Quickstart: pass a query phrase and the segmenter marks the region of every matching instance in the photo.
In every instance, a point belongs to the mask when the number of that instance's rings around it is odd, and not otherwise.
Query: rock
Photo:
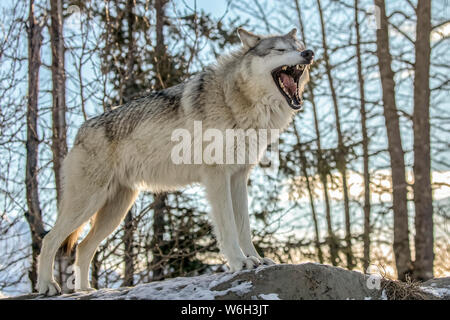
[[[249,300],[293,300],[316,299],[320,300],[353,299],[362,300],[395,299],[449,299],[450,278],[437,279],[424,283],[422,288],[416,284],[409,284],[383,279],[379,276],[365,275],[359,272],[346,270],[341,268],[313,263],[305,263],[296,265],[284,264],[270,266],[233,273],[220,273],[187,278],[182,277],[117,289],[102,289],[95,292],[80,292],[53,297],[46,297],[36,294],[13,297],[7,299],[55,299],[78,300],[98,299],[105,300],[126,300],[159,299],[170,300],[174,299],[199,300],[205,299],[212,300],[244,299]]]
[[[450,277],[447,277],[443,278],[437,278],[429,280],[421,284],[422,289],[427,292],[432,294],[444,300],[450,300]]]
[[[380,291],[375,289],[371,289],[366,285],[368,277],[358,272],[350,271],[340,268],[311,263],[307,263],[299,265],[276,265],[258,270],[254,271],[240,273],[235,277],[212,288],[214,290],[223,290],[228,289],[237,283],[247,281],[253,284],[252,290],[241,295],[231,291],[224,295],[215,297],[217,299],[260,299],[266,295],[276,294],[279,299],[295,300],[314,299],[326,300],[335,299],[379,299],[381,295]]]

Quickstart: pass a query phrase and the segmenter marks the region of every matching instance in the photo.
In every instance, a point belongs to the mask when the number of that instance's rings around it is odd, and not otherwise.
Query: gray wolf
[[[79,271],[76,275],[79,290],[91,290],[88,276],[91,260],[100,243],[117,228],[142,189],[156,192],[171,191],[197,182],[204,186],[211,208],[210,216],[221,252],[227,260],[231,271],[253,268],[261,264],[274,264],[272,260],[259,256],[252,242],[248,216],[247,182],[250,171],[254,165],[246,163],[242,164],[174,164],[170,157],[170,150],[175,144],[170,135],[177,127],[192,131],[194,121],[201,121],[203,129],[212,128],[222,131],[229,129],[285,129],[302,106],[302,92],[309,78],[309,69],[313,59],[313,52],[305,49],[304,45],[297,39],[295,29],[285,35],[267,36],[256,35],[243,29],[237,29],[242,45],[239,49],[219,59],[217,63],[183,83],[132,101],[85,122],[79,130],[73,146],[63,163],[63,196],[54,227],[44,238],[38,265],[38,279],[37,288],[40,294],[54,295],[60,292],[60,288],[52,276],[55,254],[62,244],[69,248],[73,247],[85,224],[91,221],[91,230],[76,248],[75,269]]]

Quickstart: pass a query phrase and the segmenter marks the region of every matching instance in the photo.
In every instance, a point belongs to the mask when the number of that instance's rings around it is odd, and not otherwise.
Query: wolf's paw
[[[234,262],[232,264],[231,260],[229,263],[231,272],[234,272],[242,270],[248,270],[257,268],[260,264],[260,263],[259,259],[253,256],[249,256],[241,259],[238,259]]]
[[[53,296],[59,294],[61,294],[61,290],[59,286],[56,281],[52,280],[48,280],[50,281],[41,281],[39,282],[37,287],[39,294],[41,294],[49,296]]]
[[[268,258],[260,258],[259,260],[261,264],[267,266],[271,265],[275,265],[276,264],[272,259]]]

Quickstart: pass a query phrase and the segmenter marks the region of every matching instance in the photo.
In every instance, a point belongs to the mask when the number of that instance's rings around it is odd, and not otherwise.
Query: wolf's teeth
[[[287,70],[287,66],[283,66],[282,69],[283,70]]]
[[[299,70],[300,68],[300,66],[298,65],[296,65],[296,69]]]

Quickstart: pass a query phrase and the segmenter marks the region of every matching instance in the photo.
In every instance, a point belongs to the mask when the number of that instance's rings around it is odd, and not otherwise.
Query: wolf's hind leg
[[[100,208],[103,204],[106,198],[103,191],[97,190],[94,192],[91,188],[86,187],[84,191],[74,194],[66,192],[63,196],[61,209],[54,226],[50,232],[44,237],[38,264],[38,279],[37,288],[39,293],[51,296],[60,293],[61,289],[54,279],[53,274],[55,255],[62,243],[68,236],[79,228],[91,218]]]
[[[238,235],[233,210],[230,186],[230,176],[224,173],[218,174],[207,176],[204,182],[208,199],[211,206],[211,210],[210,214],[220,249],[227,259],[230,267],[230,271],[238,271],[244,269],[251,269],[257,266],[260,262],[254,257],[246,257],[243,253],[238,242]]]
[[[254,257],[259,260],[261,264],[270,265],[275,264],[275,262],[268,258],[263,258],[259,255],[254,246],[252,241],[250,225],[249,221],[248,204],[247,181],[247,172],[242,171],[234,174],[231,178],[231,193],[233,206],[233,210],[239,239],[239,244],[242,250],[247,257]]]
[[[75,275],[80,277],[75,282],[80,286],[75,290],[92,290],[89,281],[89,267],[96,250],[101,242],[117,228],[133,204],[139,192],[125,187],[119,187],[117,192],[107,200],[106,204],[100,209],[94,219],[92,227],[88,234],[78,246],[75,265],[79,268],[79,274]]]

